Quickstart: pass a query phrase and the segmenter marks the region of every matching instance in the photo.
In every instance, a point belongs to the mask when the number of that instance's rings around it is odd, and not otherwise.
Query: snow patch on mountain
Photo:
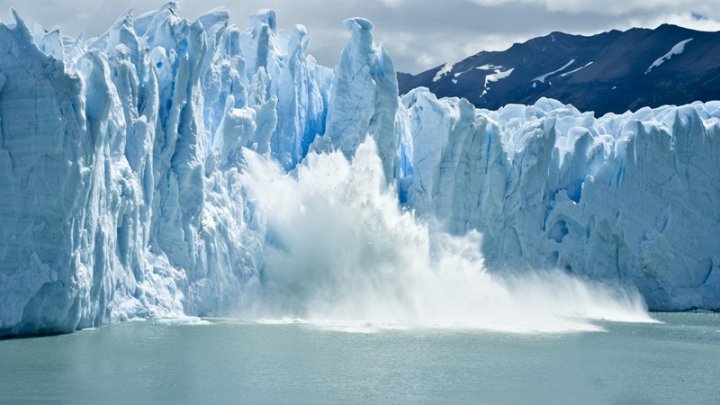
[[[448,74],[452,72],[454,65],[450,63],[446,63],[448,64],[443,65],[433,78],[433,82],[437,82],[438,81]]]
[[[670,60],[673,56],[683,54],[686,45],[694,38],[690,38],[685,40],[681,41],[675,45],[665,54],[659,58],[654,61],[646,70],[644,74],[650,73],[653,69],[658,67],[662,65],[666,62]]]
[[[572,74],[577,72],[593,64],[595,62],[591,61],[586,64],[582,66],[567,72],[563,73],[559,76],[564,77],[565,77]]]
[[[531,80],[533,81],[537,81],[542,83],[546,82],[545,81],[548,77],[563,71],[574,63],[575,63],[575,59],[572,59],[559,68],[550,72],[544,74],[536,77]]]
[[[489,90],[489,83],[497,82],[510,76],[514,70],[514,68],[510,68],[502,72],[503,67],[499,66],[494,69],[496,73],[486,75],[485,79],[484,88],[482,95],[484,96]]]

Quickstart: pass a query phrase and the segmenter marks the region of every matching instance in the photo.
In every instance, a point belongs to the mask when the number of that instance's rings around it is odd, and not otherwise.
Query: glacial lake
[[[0,341],[0,403],[136,404],[143,403],[198,404],[231,403],[478,403],[631,404],[720,404],[720,313],[656,313],[651,316],[665,323],[655,324],[601,323],[607,331],[560,334],[511,334],[458,330],[409,329],[356,333],[328,330],[304,324],[263,324],[214,319],[202,324],[169,324],[155,321],[131,322],[65,335]]]

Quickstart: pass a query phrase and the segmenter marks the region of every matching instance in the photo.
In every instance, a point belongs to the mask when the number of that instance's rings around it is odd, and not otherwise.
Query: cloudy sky
[[[633,26],[654,27],[666,22],[701,30],[720,31],[720,0],[352,0],[186,0],[181,2],[180,15],[193,18],[214,7],[229,8],[234,23],[244,28],[247,15],[258,9],[272,8],[278,11],[278,27],[287,31],[298,23],[304,24],[312,37],[310,52],[324,65],[334,66],[346,37],[341,21],[346,17],[363,16],[375,22],[375,36],[390,52],[398,70],[416,73],[449,61],[456,61],[482,50],[500,50],[533,37],[556,31],[580,34],[590,34],[613,29],[626,29]],[[74,35],[84,32],[88,37],[103,33],[124,9],[132,6],[138,14],[159,7],[165,0],[0,0],[0,9],[16,8],[29,23],[37,22],[48,28],[61,27],[63,32]]]

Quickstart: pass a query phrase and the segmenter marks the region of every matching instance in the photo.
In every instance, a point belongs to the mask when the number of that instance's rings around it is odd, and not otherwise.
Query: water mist
[[[369,137],[358,149],[351,163],[339,152],[323,154],[311,153],[293,174],[287,174],[273,161],[246,150],[244,154],[247,166],[242,180],[258,213],[265,217],[267,237],[263,280],[254,303],[242,312],[242,318],[278,322],[305,322],[323,327],[346,330],[374,330],[378,328],[430,327],[491,330],[509,332],[556,332],[601,330],[592,320],[652,322],[638,293],[581,281],[560,272],[534,272],[521,275],[503,276],[486,271],[480,249],[481,234],[474,232],[461,236],[447,234],[400,207],[394,186],[386,183],[374,142]]]

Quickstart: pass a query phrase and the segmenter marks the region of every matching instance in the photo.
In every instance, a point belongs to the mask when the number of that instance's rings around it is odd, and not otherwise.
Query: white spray
[[[638,294],[583,282],[559,272],[534,273],[521,276],[503,277],[486,272],[480,250],[480,236],[476,231],[459,238],[434,229],[399,207],[396,190],[385,182],[381,163],[372,140],[368,139],[358,149],[352,162],[348,162],[341,153],[310,154],[294,175],[284,173],[277,163],[245,150],[247,168],[242,178],[252,200],[267,222],[264,281],[257,304],[241,313],[242,317],[258,320],[305,322],[331,328],[358,329],[432,327],[493,330],[511,332],[553,332],[602,330],[590,320],[644,322],[651,321]]]

